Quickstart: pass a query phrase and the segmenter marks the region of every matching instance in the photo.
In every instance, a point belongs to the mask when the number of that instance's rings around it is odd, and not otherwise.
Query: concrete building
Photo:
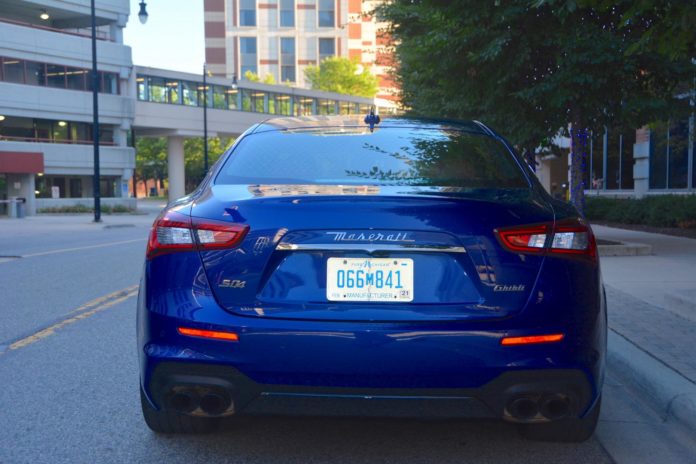
[[[379,77],[380,88],[377,98],[384,111],[397,107],[396,86],[388,74],[394,63],[388,50],[389,39],[382,31],[385,25],[378,23],[370,14],[381,1],[335,0],[204,0],[206,60],[212,73],[219,76],[242,78],[248,70],[262,77],[272,74],[277,82],[290,81],[300,87],[308,87],[304,74],[307,65],[316,65],[326,57],[337,56],[355,58],[363,66]]]
[[[31,213],[38,209],[75,203],[92,204],[92,148],[91,38],[89,2],[72,0],[0,0],[0,199],[23,197],[27,199],[27,209]],[[122,35],[129,13],[129,2],[125,0],[99,0],[97,4],[98,41],[99,97],[101,132],[101,189],[105,203],[134,204],[134,200],[128,198],[128,184],[135,166],[134,149],[127,146],[127,135],[134,118],[134,99],[129,82],[133,70],[130,48],[123,44]]]

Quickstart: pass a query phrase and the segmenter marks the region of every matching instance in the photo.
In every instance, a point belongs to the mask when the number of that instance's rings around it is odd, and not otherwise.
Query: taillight
[[[574,255],[596,259],[597,253],[595,240],[591,228],[582,218],[563,220],[552,223],[510,227],[494,230],[502,246],[511,252],[531,254],[557,254]]]
[[[169,211],[156,219],[150,233],[146,257],[150,259],[162,254],[180,251],[188,251],[212,249],[233,248],[241,242],[249,228],[247,225],[231,224],[224,222],[190,217],[174,211]]]

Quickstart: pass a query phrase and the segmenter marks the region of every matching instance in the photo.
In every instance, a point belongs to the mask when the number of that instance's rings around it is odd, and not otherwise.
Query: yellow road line
[[[112,242],[101,244],[80,247],[68,248],[47,251],[27,254],[21,256],[24,258],[34,257],[67,252],[76,251],[106,247],[123,244],[138,242],[143,242],[147,239],[143,238],[138,238],[140,239],[135,239],[122,241]]]
[[[73,313],[88,308],[93,307],[91,310],[83,312],[77,315],[70,317],[15,342],[9,345],[9,350],[16,350],[27,346],[52,335],[58,330],[64,327],[89,317],[95,314],[105,310],[134,296],[137,294],[137,285],[127,288],[93,300],[70,312]]]
[[[125,288],[95,299],[88,302],[68,312],[70,314],[82,311],[98,305],[101,303],[111,299],[119,297],[131,292],[137,289],[139,285],[137,284]]]

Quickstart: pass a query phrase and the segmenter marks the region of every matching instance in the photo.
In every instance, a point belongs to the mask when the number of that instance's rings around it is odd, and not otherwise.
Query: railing
[[[7,18],[0,18],[0,23],[4,23],[26,27],[69,35],[86,38],[91,38],[91,33],[76,32],[50,27]],[[105,32],[101,31],[97,31],[97,39],[104,41],[113,41]]]
[[[50,143],[70,144],[81,145],[92,145],[94,141],[88,140],[73,140],[57,139],[34,137],[29,137],[7,136],[0,135],[0,141],[16,141],[27,142]],[[114,146],[117,144],[112,141],[104,141],[100,140],[100,145]]]

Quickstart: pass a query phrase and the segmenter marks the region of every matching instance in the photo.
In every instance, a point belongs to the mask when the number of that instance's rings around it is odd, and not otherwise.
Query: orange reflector
[[[214,339],[232,341],[238,341],[239,339],[238,335],[234,333],[228,332],[215,331],[196,329],[191,328],[179,327],[178,332],[182,335],[197,337]]]
[[[525,336],[519,337],[506,337],[501,340],[501,344],[509,346],[512,345],[521,345],[530,344],[547,343],[558,342],[564,339],[564,334],[552,334],[548,335]]]

